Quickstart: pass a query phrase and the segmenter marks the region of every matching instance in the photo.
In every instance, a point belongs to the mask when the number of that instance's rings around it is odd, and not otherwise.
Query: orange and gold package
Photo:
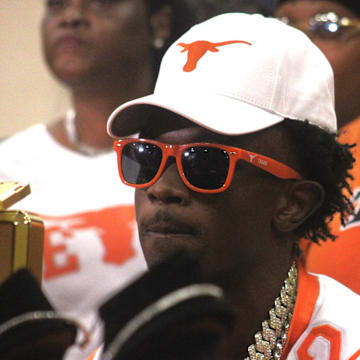
[[[30,193],[30,185],[17,182],[0,182],[0,283],[13,273],[24,267],[30,270],[41,285],[43,258],[44,226],[40,217],[33,213],[26,212],[21,210],[8,210],[6,209]]]

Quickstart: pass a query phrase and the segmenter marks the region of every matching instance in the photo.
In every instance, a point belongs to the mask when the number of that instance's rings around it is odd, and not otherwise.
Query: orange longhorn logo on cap
[[[215,52],[219,51],[217,47],[237,43],[242,43],[252,45],[251,43],[244,41],[237,40],[220,42],[218,43],[214,43],[207,41],[203,41],[199,40],[189,44],[184,43],[180,43],[176,44],[184,48],[181,52],[188,51],[187,61],[183,68],[184,71],[187,72],[193,71],[196,67],[197,63],[202,56],[208,51]]]

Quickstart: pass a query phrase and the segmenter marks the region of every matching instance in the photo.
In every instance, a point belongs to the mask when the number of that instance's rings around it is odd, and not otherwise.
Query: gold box
[[[17,270],[24,267],[28,268],[41,285],[43,261],[44,224],[42,220],[35,214],[26,212],[19,210],[0,210],[0,283]]]

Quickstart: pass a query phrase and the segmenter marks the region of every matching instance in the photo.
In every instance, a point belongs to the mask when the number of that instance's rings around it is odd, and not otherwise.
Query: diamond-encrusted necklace
[[[250,345],[248,348],[248,356],[243,360],[279,360],[286,342],[295,303],[297,291],[297,276],[298,278],[296,263],[294,262],[289,270],[287,279],[285,280],[280,292],[280,296],[275,299],[275,305],[269,312],[270,319],[262,322],[262,331],[257,332],[254,337],[255,339],[255,344]]]
[[[67,137],[71,144],[73,144],[78,151],[85,155],[90,156],[94,156],[105,153],[109,152],[109,149],[100,149],[83,143],[79,138],[75,123],[76,117],[76,113],[74,109],[70,108],[66,112],[64,125]]]

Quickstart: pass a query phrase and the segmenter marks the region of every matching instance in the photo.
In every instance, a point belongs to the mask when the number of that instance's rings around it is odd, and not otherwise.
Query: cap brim
[[[118,107],[110,116],[108,121],[107,128],[109,135],[115,138],[119,138],[132,135],[141,131],[146,125],[149,117],[149,113],[156,107],[168,110],[186,118],[191,121],[205,128],[218,133],[228,135],[238,135],[255,132],[266,128],[276,124],[284,120],[284,117],[267,111],[243,101],[222,95],[207,94],[204,96],[192,93],[186,94],[182,93],[178,95],[173,93],[168,96],[167,94],[153,94],[127,102]]]

